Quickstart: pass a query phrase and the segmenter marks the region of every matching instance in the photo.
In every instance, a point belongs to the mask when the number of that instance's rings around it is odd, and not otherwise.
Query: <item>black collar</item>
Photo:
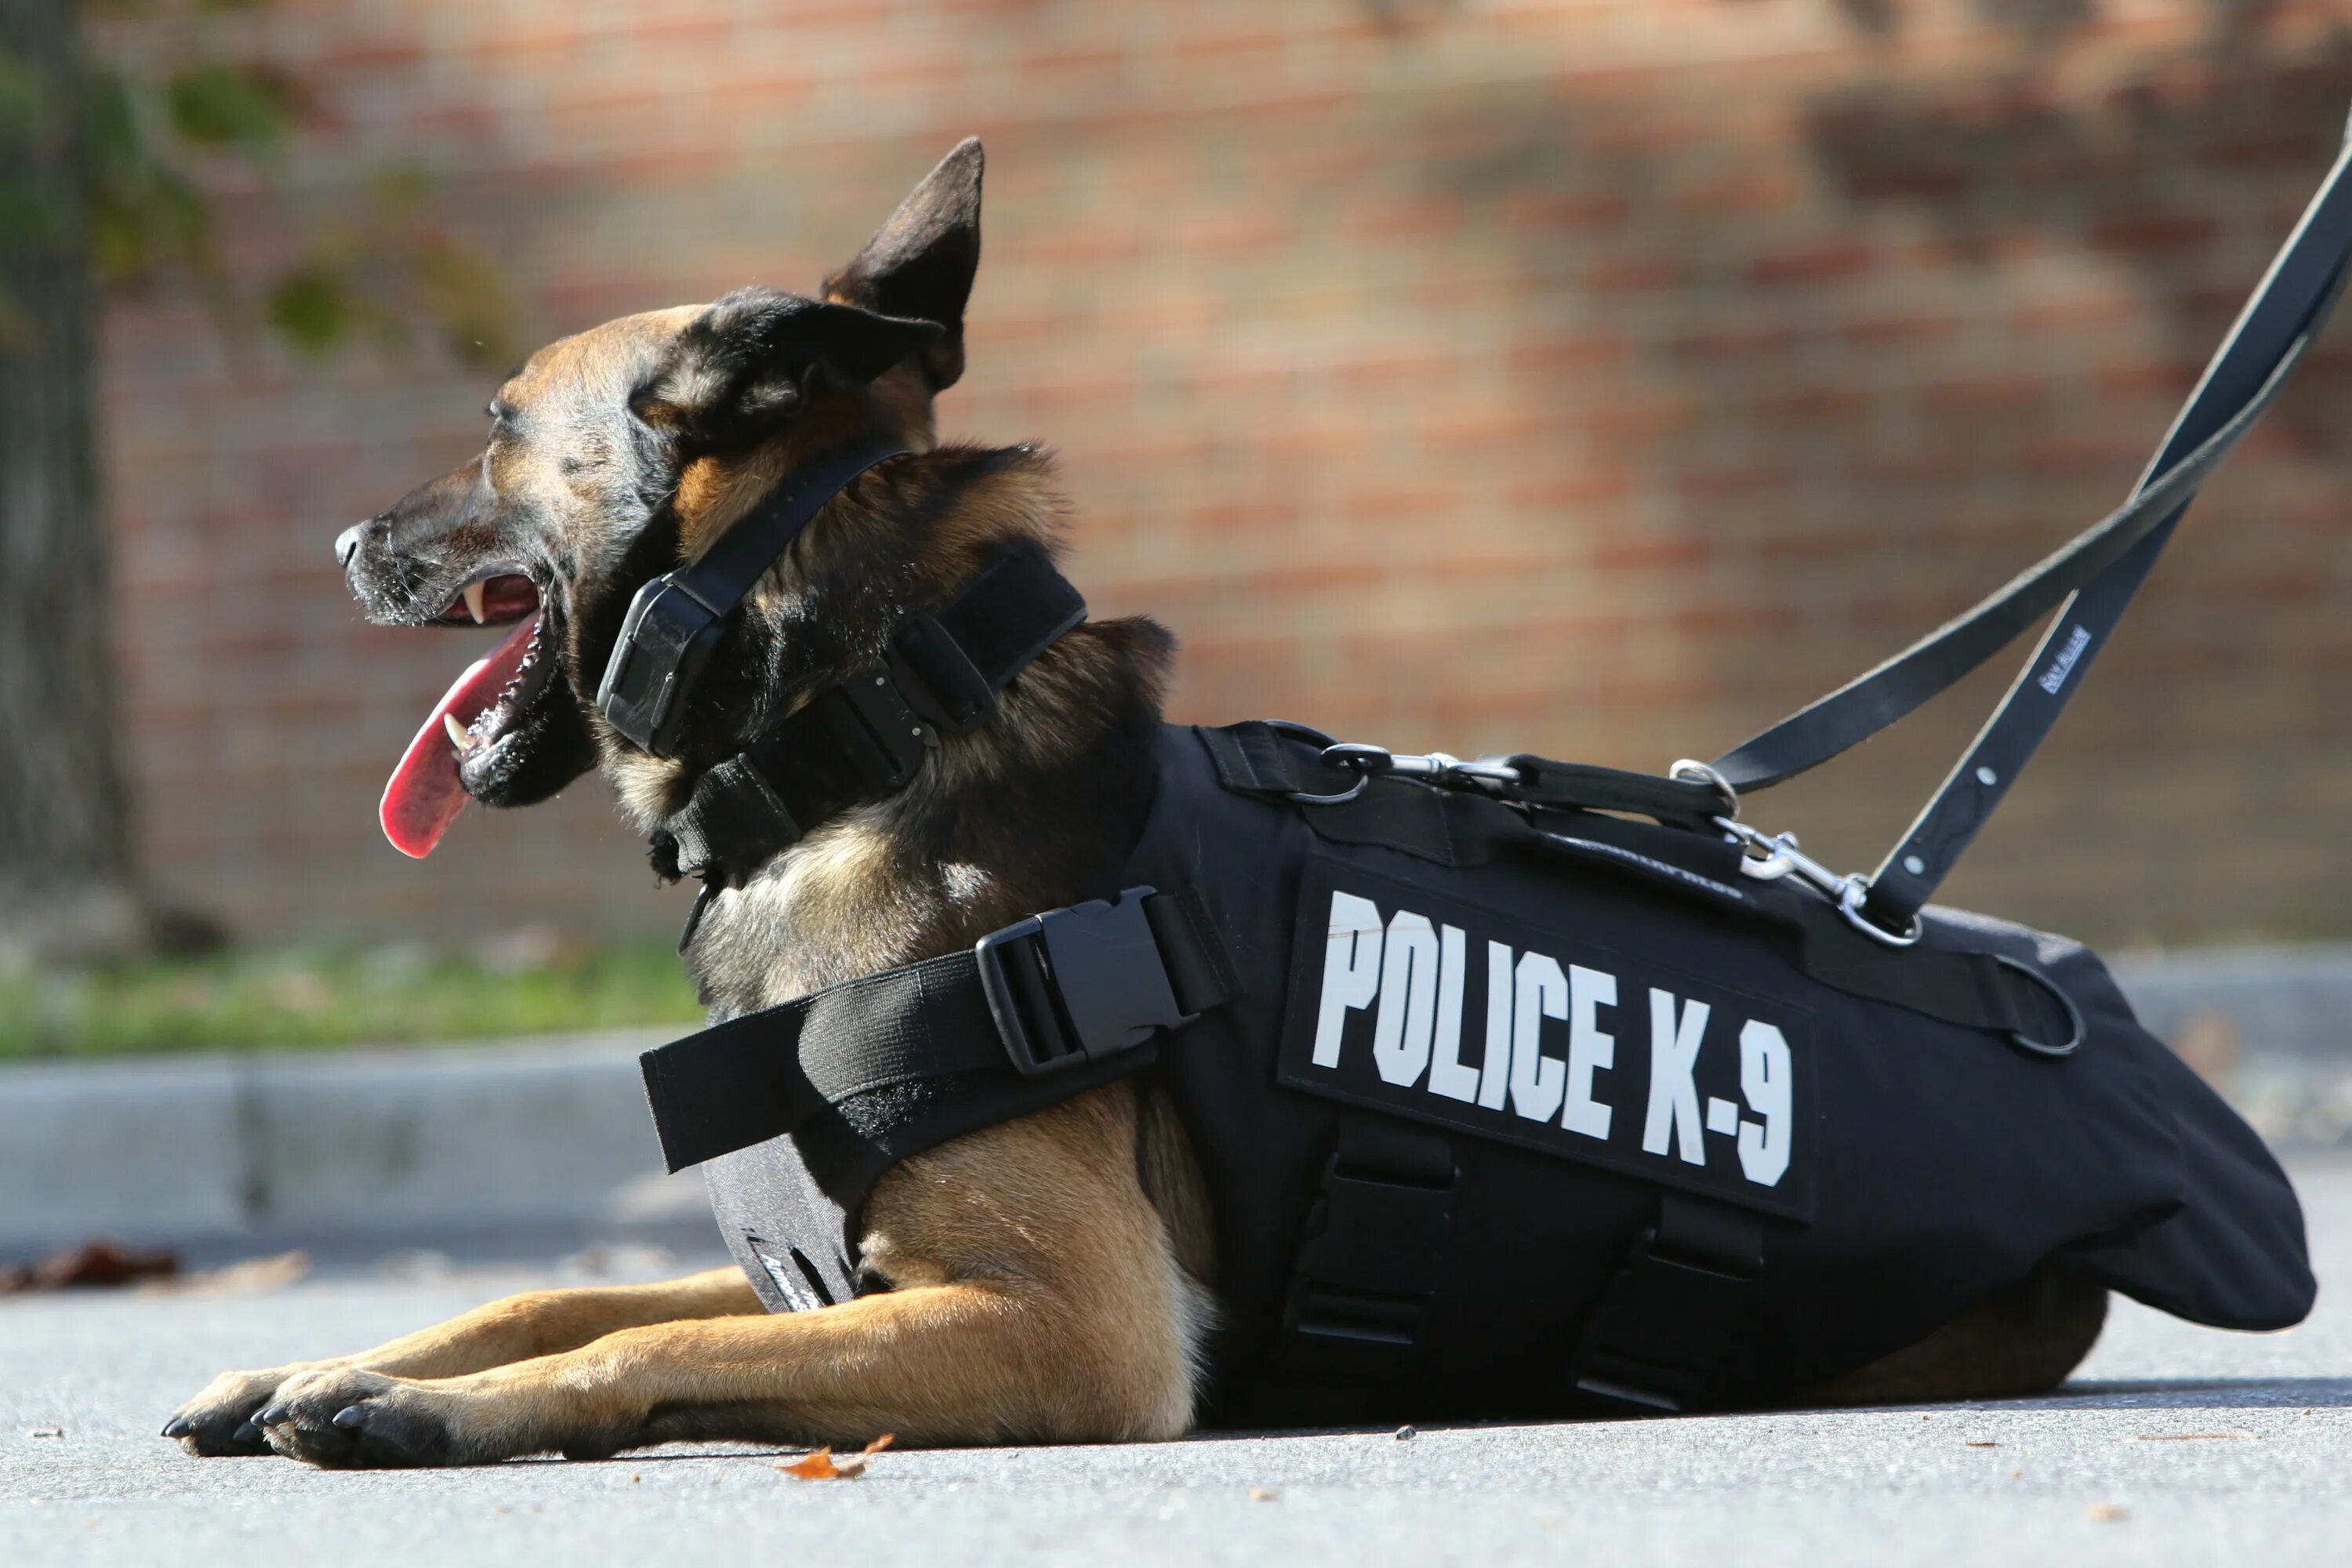
[[[995,716],[998,691],[1086,616],[1083,599],[1034,542],[1005,545],[943,610],[905,616],[891,637],[887,659],[824,689],[736,756],[704,773],[687,805],[651,836],[649,851],[656,871],[667,879],[699,874],[710,890],[740,883],[750,871],[841,811],[902,788],[940,741],[975,730]]]
[[[639,747],[661,756],[673,756],[691,687],[724,637],[727,622],[739,604],[828,501],[871,467],[908,451],[888,437],[866,437],[824,455],[788,475],[747,515],[730,525],[697,561],[653,579],[635,594],[601,679],[595,704],[614,729]]]

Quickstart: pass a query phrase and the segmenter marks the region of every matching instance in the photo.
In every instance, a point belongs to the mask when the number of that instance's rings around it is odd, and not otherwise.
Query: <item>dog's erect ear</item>
[[[984,156],[980,140],[970,137],[953,149],[913,191],[849,265],[824,282],[825,297],[887,315],[932,321],[943,329],[943,336],[926,352],[920,361],[934,392],[952,384],[963,372],[962,321],[980,257],[980,215]]]
[[[930,321],[901,319],[844,304],[817,301],[765,287],[730,292],[681,331],[651,376],[632,395],[631,406],[652,426],[675,431],[696,446],[718,448],[754,440],[772,432],[804,397],[824,392],[856,389],[939,343],[944,329]]]

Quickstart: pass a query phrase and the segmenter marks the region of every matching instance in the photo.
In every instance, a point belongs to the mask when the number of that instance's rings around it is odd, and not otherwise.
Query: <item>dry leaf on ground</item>
[[[820,1447],[797,1461],[787,1463],[780,1462],[775,1468],[784,1474],[802,1479],[856,1479],[866,1472],[867,1457],[878,1453],[891,1445],[895,1436],[886,1432],[866,1446],[857,1456],[835,1461],[830,1446]]]
[[[142,1279],[175,1275],[179,1268],[177,1257],[169,1251],[128,1248],[105,1240],[96,1240],[56,1251],[29,1265],[0,1266],[0,1293],[114,1287]]]

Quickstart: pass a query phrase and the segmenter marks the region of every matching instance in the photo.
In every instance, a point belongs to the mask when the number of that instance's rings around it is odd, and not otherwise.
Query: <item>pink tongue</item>
[[[539,619],[535,615],[525,619],[485,658],[469,666],[437,703],[408,746],[384,787],[379,811],[382,827],[393,846],[407,856],[420,858],[429,854],[469,799],[460,781],[457,751],[445,724],[445,715],[467,727],[488,708],[520,668]]]

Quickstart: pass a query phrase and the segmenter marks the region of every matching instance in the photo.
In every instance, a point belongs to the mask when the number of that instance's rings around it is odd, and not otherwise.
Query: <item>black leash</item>
[[[1854,930],[1897,948],[1916,940],[1916,916],[1982,826],[2050,729],[2157,559],[2198,489],[2270,405],[2315,340],[2345,285],[2352,242],[2352,142],[2347,144],[2213,358],[2127,502],[1973,607],[1872,670],[1708,763],[1677,762],[1667,780],[1523,755],[1463,761],[1439,752],[1410,757],[1373,746],[1339,743],[1304,726],[1279,722],[1236,748],[1226,782],[1314,806],[1350,802],[1377,776],[1402,776],[1528,806],[1639,814],[1675,826],[1720,829],[1748,852],[1747,873],[1764,881],[1794,875],[1835,903]],[[1897,721],[1981,665],[2053,609],[2056,614],[2029,662],[1958,763],[1874,876],[1842,875],[1803,855],[1792,835],[1768,836],[1738,819],[1739,797],[1809,771]],[[1300,760],[1285,741],[1315,745],[1316,758]]]
[[[1808,771],[1899,721],[1975,668],[2054,606],[2059,612],[2006,697],[1895,850],[1862,889],[1861,907],[1882,931],[1903,933],[1984,824],[2046,734],[2153,565],[2199,487],[2271,404],[2319,331],[2344,285],[2352,242],[2352,147],[2347,147],[2219,350],[2127,503],[1967,612],[1852,683],[1802,709],[1701,768],[1736,794],[1762,789]]]

